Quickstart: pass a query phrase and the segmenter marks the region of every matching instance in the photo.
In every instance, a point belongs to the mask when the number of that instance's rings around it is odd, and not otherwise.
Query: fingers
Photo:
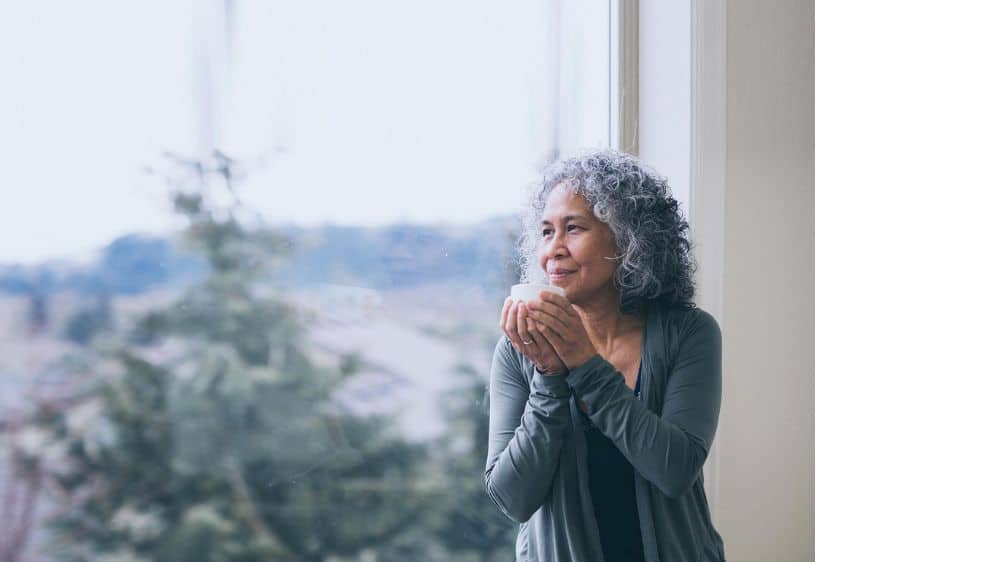
[[[566,342],[566,338],[560,332],[561,328],[557,329],[553,328],[551,317],[540,318],[528,316],[533,324],[535,333],[546,339],[547,341],[558,354]]]
[[[529,312],[529,316],[539,322],[546,324],[547,326],[555,331],[560,332],[569,328],[570,324],[563,317],[559,316],[558,312],[553,313],[550,309],[533,308]]]
[[[561,365],[558,352],[544,332],[539,330],[540,325],[529,317],[527,320],[528,332],[536,343],[530,347],[536,347],[535,351],[541,357],[546,357],[552,360],[548,371],[544,369],[539,369],[546,372],[554,371],[559,368],[555,365]]]
[[[550,315],[544,316],[541,320],[537,320],[530,315],[538,312],[530,312],[526,303],[507,298],[504,303],[501,314],[500,325],[503,332],[516,350],[537,365],[543,365],[542,369],[557,371],[565,366],[558,351],[564,342],[560,333],[550,325],[560,325],[559,320]],[[537,300],[532,304],[539,304]]]
[[[544,290],[540,292],[540,300],[550,304],[568,314],[575,312],[571,304],[566,297],[550,291]]]
[[[502,309],[500,321],[500,329],[506,332],[506,320],[507,316],[512,300],[510,297],[507,297],[504,302]]]
[[[501,316],[500,326],[502,330],[515,349],[523,355],[525,353],[524,346],[521,339],[517,336],[516,329],[516,316],[515,311],[517,302],[508,297],[505,301]]]
[[[502,309],[500,321],[500,328],[508,338],[510,338],[510,334],[508,330],[508,324],[509,312],[511,308],[512,301],[509,296],[505,301]]]
[[[516,323],[518,336],[525,345],[533,345],[533,339],[527,328],[527,308],[526,304],[522,302],[517,303]]]
[[[528,331],[532,338],[543,348],[549,348],[555,353],[556,349],[555,345],[562,342],[557,333],[541,323],[536,321],[530,317],[527,318]]]
[[[529,303],[529,317],[545,323],[550,327],[557,331],[564,329],[569,328],[569,318],[567,318],[563,310],[549,303],[537,301]]]

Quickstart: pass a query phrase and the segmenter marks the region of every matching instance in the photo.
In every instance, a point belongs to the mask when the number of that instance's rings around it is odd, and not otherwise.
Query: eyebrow
[[[562,222],[566,222],[567,221],[576,219],[577,220],[583,219],[585,221],[586,217],[579,215],[567,215],[561,218]],[[549,221],[543,219],[540,224],[544,225],[548,224],[549,225],[553,224]]]

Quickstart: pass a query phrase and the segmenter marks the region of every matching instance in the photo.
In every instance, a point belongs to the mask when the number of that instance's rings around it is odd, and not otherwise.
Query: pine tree
[[[50,477],[63,508],[50,523],[53,559],[236,562],[347,560],[391,550],[420,522],[429,498],[420,485],[426,450],[395,436],[389,417],[352,417],[328,398],[352,374],[353,362],[333,367],[317,366],[304,342],[309,319],[286,300],[268,276],[276,264],[294,251],[291,239],[264,226],[247,226],[239,214],[246,211],[233,191],[235,163],[220,153],[210,162],[176,160],[174,207],[188,221],[183,240],[210,263],[210,273],[166,307],[144,313],[127,336],[107,346],[88,367],[92,380],[64,408],[39,410],[33,424],[66,456]],[[221,182],[236,202],[220,208],[207,196],[211,182]],[[25,464],[38,461],[25,455]]]
[[[437,444],[441,452],[434,457],[443,459],[451,485],[441,500],[440,518],[430,523],[431,531],[445,547],[456,554],[456,559],[471,562],[495,562],[508,561],[513,558],[518,525],[502,514],[485,491],[484,474],[489,438],[489,373],[481,372],[469,363],[461,363],[455,367],[455,374],[462,380],[454,391],[443,399],[442,406],[449,419],[450,431],[446,439]],[[510,231],[507,236],[510,253],[501,257],[500,267],[504,281],[509,285],[520,282],[520,274],[514,250],[518,234]],[[486,352],[492,353],[499,336],[499,330],[481,331],[477,336]],[[507,295],[500,295],[496,308],[498,312],[502,309],[502,299]]]
[[[455,372],[463,382],[443,402],[450,421],[450,435],[442,444],[443,450],[439,458],[445,459],[450,486],[441,499],[440,517],[431,531],[447,549],[460,556],[454,559],[472,562],[496,562],[512,560],[514,553],[517,525],[503,515],[485,492],[483,474],[487,454],[489,421],[488,408],[487,377],[468,364],[460,364]]]

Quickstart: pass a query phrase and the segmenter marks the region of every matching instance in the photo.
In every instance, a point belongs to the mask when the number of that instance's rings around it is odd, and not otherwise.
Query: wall
[[[718,506],[713,516],[725,542],[729,561],[796,562],[813,559],[814,531],[814,51],[812,2],[787,0],[732,0],[726,3],[726,150],[722,300],[724,311],[723,401],[718,444],[721,450]]]

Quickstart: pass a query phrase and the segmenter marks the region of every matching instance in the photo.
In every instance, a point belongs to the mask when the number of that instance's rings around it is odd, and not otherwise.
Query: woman
[[[541,298],[527,303],[504,302],[500,323],[505,335],[496,346],[491,370],[489,442],[485,476],[486,491],[504,514],[521,524],[517,537],[517,561],[636,561],[691,562],[724,560],[723,541],[712,524],[704,491],[702,469],[715,434],[721,399],[721,333],[715,318],[693,305],[693,268],[683,220],[665,182],[627,154],[603,150],[553,165],[531,197],[520,243],[523,281],[550,283],[565,290],[565,297],[544,290]]]

